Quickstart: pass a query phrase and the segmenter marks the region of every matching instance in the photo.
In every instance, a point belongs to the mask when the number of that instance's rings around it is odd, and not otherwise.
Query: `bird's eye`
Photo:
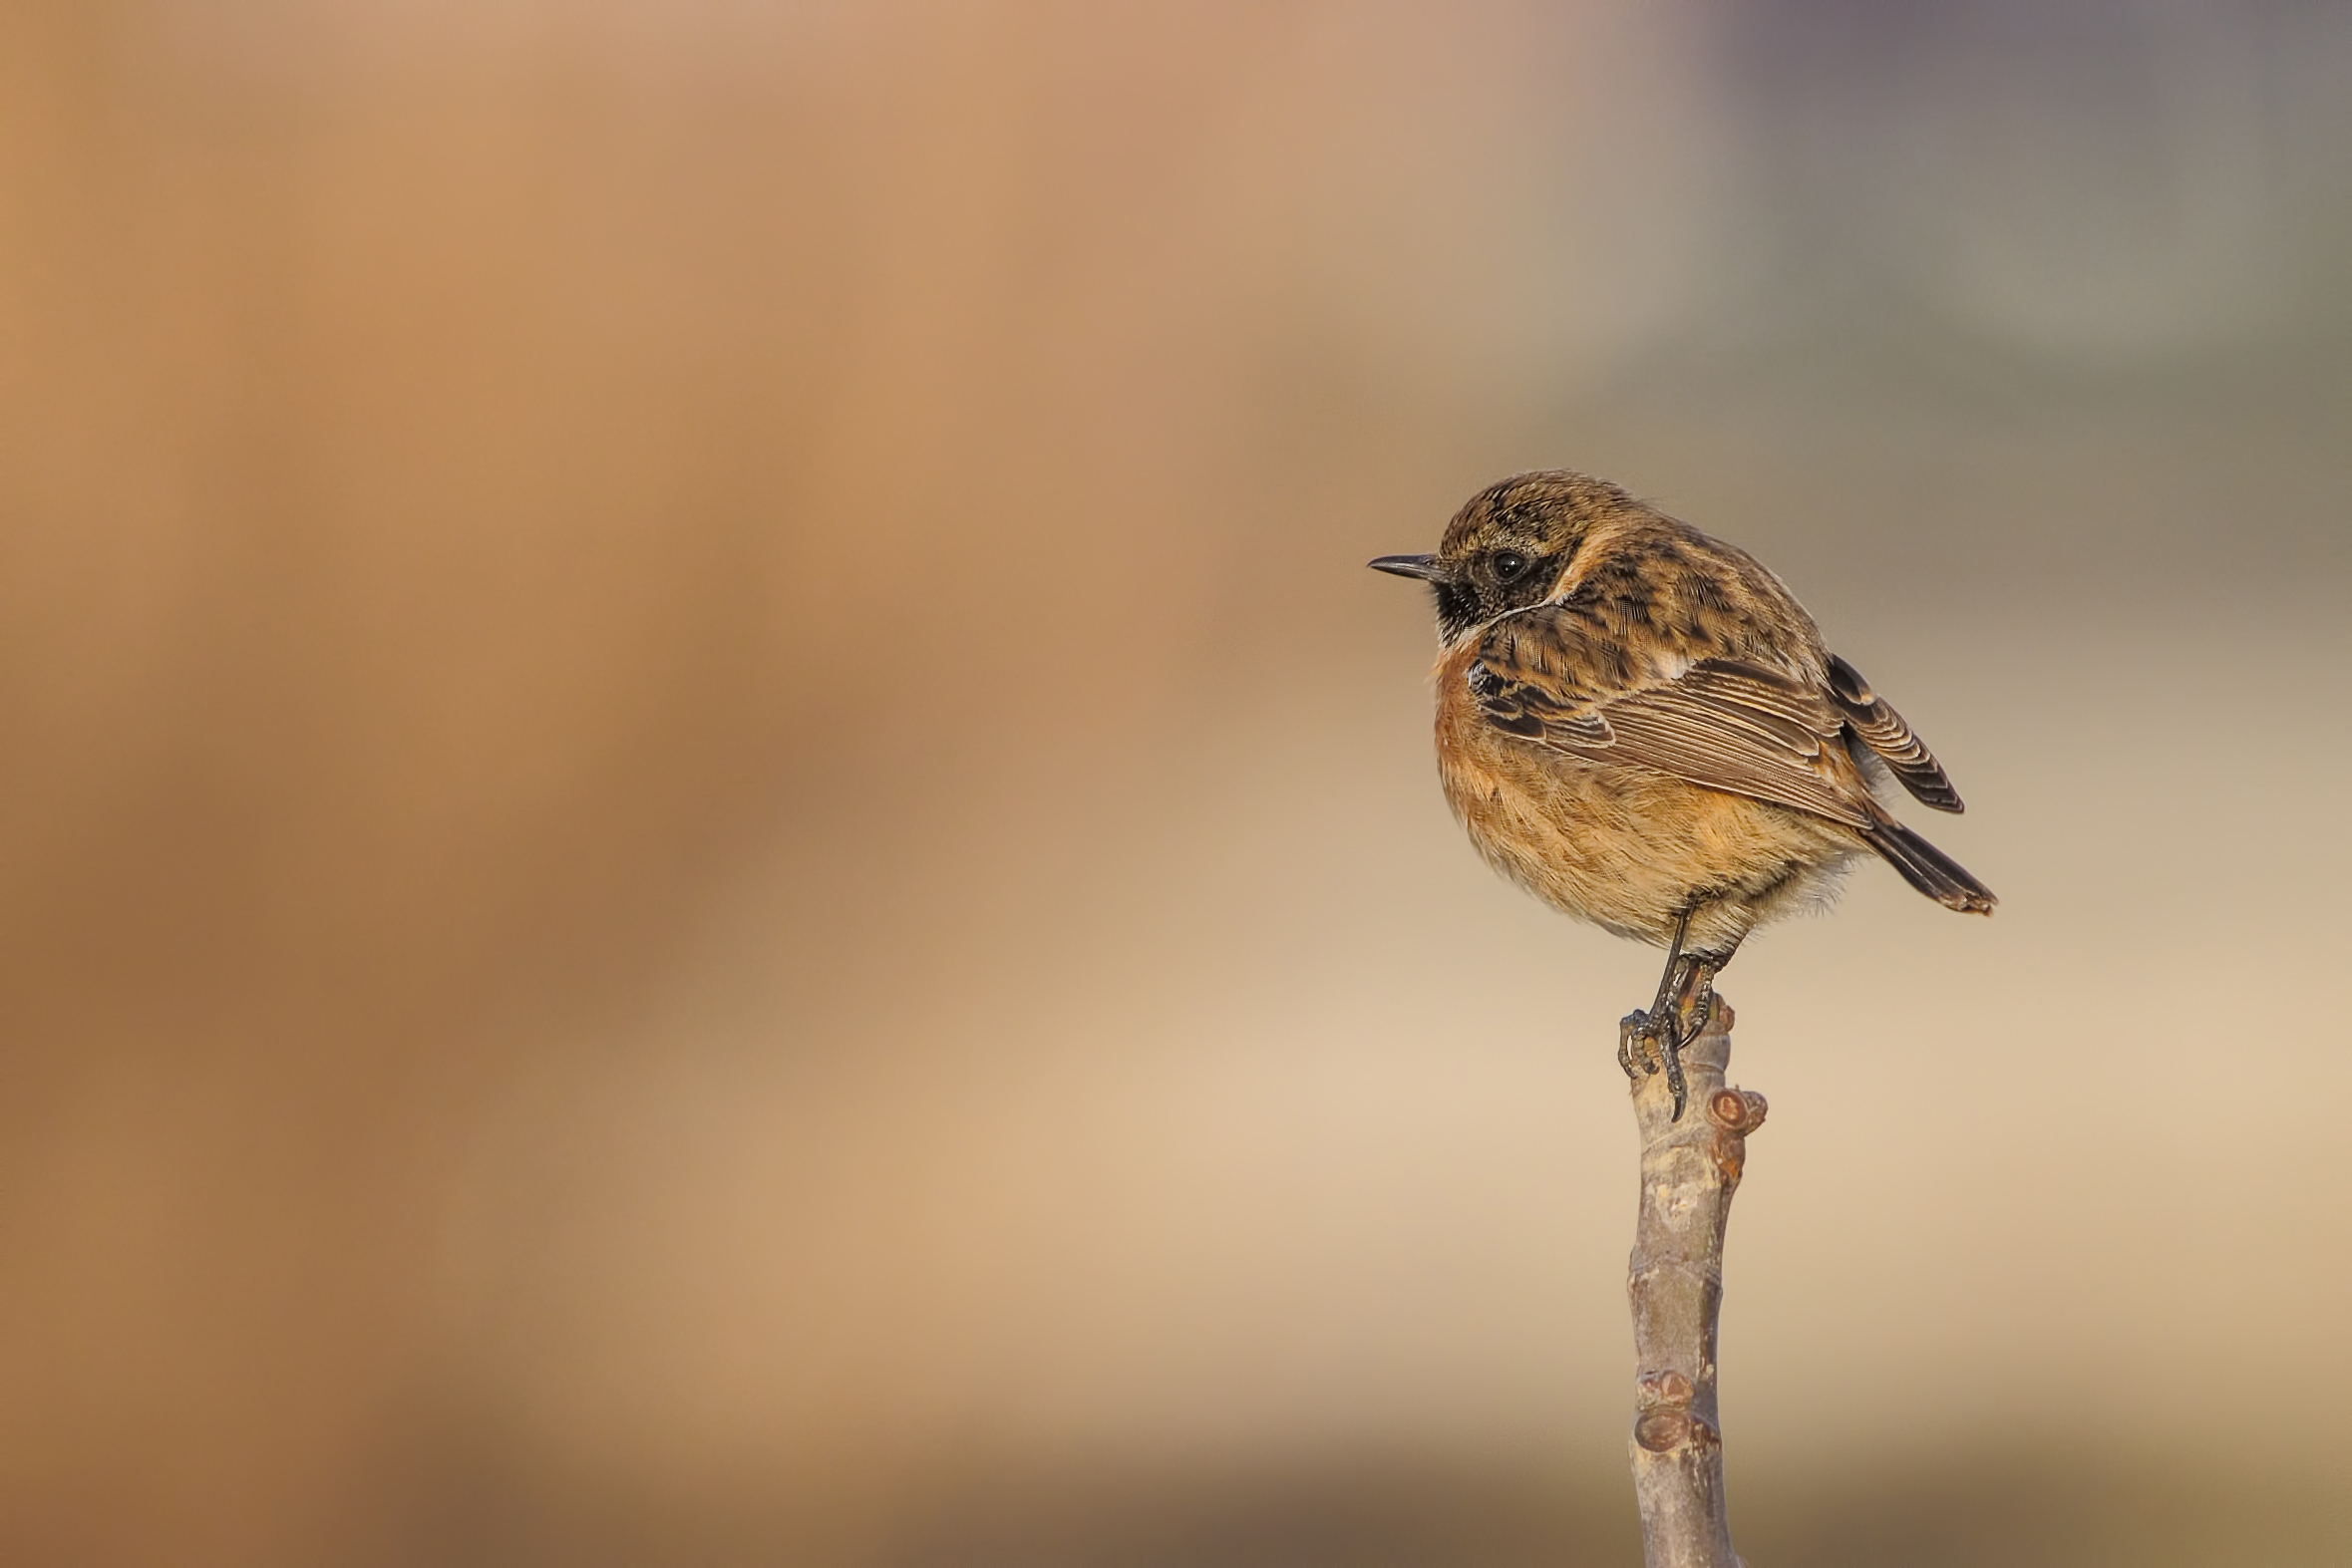
[[[1524,572],[1529,564],[1526,557],[1514,551],[1503,550],[1494,553],[1491,559],[1492,569],[1499,580],[1507,583],[1516,578]]]

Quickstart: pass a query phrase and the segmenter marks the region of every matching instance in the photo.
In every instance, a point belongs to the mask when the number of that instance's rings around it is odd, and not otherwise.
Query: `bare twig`
[[[1648,1568],[1735,1568],[1724,1494],[1716,1359],[1722,1249],[1731,1198],[1741,1177],[1746,1135],[1762,1123],[1767,1107],[1763,1096],[1726,1087],[1732,1008],[1718,995],[1704,1031],[1681,1052],[1691,1110],[1676,1122],[1664,1073],[1638,1076],[1631,1095],[1640,1136],[1640,1206],[1628,1283],[1636,1352],[1636,1411],[1630,1450]]]

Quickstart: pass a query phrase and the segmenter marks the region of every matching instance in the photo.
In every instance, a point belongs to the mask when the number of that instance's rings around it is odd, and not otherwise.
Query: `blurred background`
[[[1634,1152],[1612,1022],[1649,994],[1657,956],[1565,922],[1489,876],[1445,815],[1429,755],[1427,596],[1361,562],[1426,547],[1473,489],[1536,466],[1596,470],[1768,559],[1948,763],[1973,810],[1922,824],[2005,898],[1994,921],[1958,921],[1866,866],[1836,916],[1769,931],[1731,972],[1739,1080],[1771,1097],[1731,1237],[1723,1393],[1735,1529],[1754,1564],[2321,1563],[2352,1561],[2352,1225],[2342,1208],[2352,598],[2352,10],[2318,3],[1136,3],[675,0],[11,0],[0,26],[0,1556],[19,1564],[1494,1564],[1634,1561],[1624,1276]]]

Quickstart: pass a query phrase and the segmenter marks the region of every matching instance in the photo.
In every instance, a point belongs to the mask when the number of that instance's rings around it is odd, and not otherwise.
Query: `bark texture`
[[[1726,1086],[1733,1009],[1718,995],[1704,1031],[1681,1052],[1688,1086],[1688,1109],[1677,1123],[1664,1073],[1637,1077],[1631,1094],[1641,1142],[1639,1214],[1628,1284],[1636,1354],[1636,1409],[1630,1450],[1648,1568],[1736,1568],[1724,1494],[1721,1433],[1717,1410],[1717,1329],[1722,1290],[1721,1257],[1730,1203],[1743,1171],[1746,1136],[1764,1121],[1764,1097]]]

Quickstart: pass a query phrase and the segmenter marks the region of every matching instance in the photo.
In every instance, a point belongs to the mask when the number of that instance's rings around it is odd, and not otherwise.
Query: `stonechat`
[[[1883,858],[1918,891],[1955,911],[1989,914],[1997,899],[1984,884],[1886,811],[1871,786],[1889,776],[1926,806],[1957,813],[1964,807],[1946,773],[1899,714],[1826,645],[1817,624],[1778,577],[1754,558],[1594,477],[1563,470],[1522,473],[1483,489],[1449,523],[1437,554],[1379,557],[1370,566],[1432,584],[1442,651],[1435,670],[1437,754],[1444,794],[1484,859],[1554,907],[1619,935],[1667,947],[1667,964],[1651,1008],[1627,1015],[1619,1032],[1622,1067],[1667,1074],[1678,1119],[1686,1099],[1679,1053],[1707,1021],[1714,979],[1757,925],[1830,897],[1847,864],[1866,849]]]

